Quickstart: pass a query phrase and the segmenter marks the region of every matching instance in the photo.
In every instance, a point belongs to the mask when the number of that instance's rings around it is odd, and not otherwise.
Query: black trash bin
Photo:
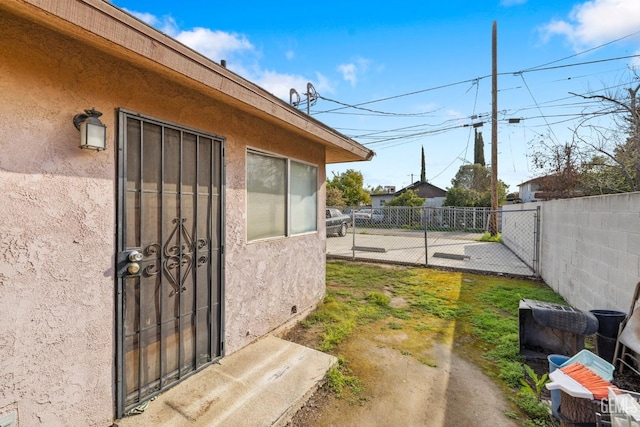
[[[596,352],[598,356],[610,363],[613,363],[616,343],[620,324],[626,319],[626,313],[620,311],[599,309],[597,310],[589,310],[598,320],[598,330],[596,336]]]
[[[626,317],[626,313],[619,311],[598,309],[589,311],[597,318],[599,323],[597,333],[605,337],[612,338],[617,338],[618,334],[619,325],[623,322]]]

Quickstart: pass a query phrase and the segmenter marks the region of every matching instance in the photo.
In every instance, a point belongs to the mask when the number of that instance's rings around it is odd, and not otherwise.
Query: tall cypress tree
[[[484,154],[484,144],[482,134],[482,132],[478,132],[476,128],[475,130],[474,153],[474,164],[479,164],[486,167],[485,161]]]
[[[421,175],[420,179],[422,183],[426,182],[426,172],[425,159],[424,148],[422,145],[422,158],[421,171]]]

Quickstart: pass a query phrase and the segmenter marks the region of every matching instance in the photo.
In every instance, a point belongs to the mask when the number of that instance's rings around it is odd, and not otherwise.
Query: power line
[[[632,33],[614,40],[605,43],[575,54],[556,60],[534,67],[522,71],[532,71],[556,63],[582,55],[593,51],[609,45],[640,34],[640,29],[639,31]]]
[[[556,140],[556,143],[559,143],[558,139],[553,130],[549,124],[546,117],[544,115],[528,85],[524,77],[524,75],[520,74],[520,76],[532,99],[536,105],[549,129],[550,133],[553,135]]]
[[[475,78],[414,91],[402,94],[377,99],[355,104],[350,104],[317,95],[321,98],[331,102],[337,103],[342,106],[337,108],[321,111],[311,111],[315,115],[319,114],[332,113],[348,108],[361,109],[379,114],[390,115],[411,115],[409,114],[384,112],[362,108],[360,106],[410,96],[464,84],[478,82],[483,79],[490,77],[490,75],[483,75]],[[545,71],[595,64],[627,59],[640,58],[640,54],[630,55],[576,63],[561,65],[550,67],[543,67],[541,66],[523,70],[498,73],[498,76],[513,75],[522,75],[525,73]],[[418,113],[417,115],[424,113]]]

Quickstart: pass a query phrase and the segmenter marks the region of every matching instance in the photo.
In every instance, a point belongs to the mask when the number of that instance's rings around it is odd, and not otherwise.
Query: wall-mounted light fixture
[[[103,114],[93,108],[90,110],[85,110],[85,114],[77,114],[73,119],[74,126],[80,131],[80,148],[85,149],[91,149],[99,151],[106,149],[106,126],[98,118]]]

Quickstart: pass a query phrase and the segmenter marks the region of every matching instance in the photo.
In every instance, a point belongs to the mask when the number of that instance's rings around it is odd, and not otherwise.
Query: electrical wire
[[[566,57],[562,58],[543,64],[523,70],[524,71],[531,71],[536,70],[543,67],[569,59],[594,51],[601,48],[626,39],[640,34],[640,30],[635,32],[611,41],[605,43],[574,54]]]
[[[385,112],[361,108],[361,106],[414,95],[446,88],[482,80],[492,76],[484,75],[475,78],[419,90],[406,93],[368,101],[356,104],[350,104],[324,97],[318,94],[319,98],[342,105],[340,107],[322,111],[311,111],[312,115],[330,113],[349,108],[360,109],[386,115],[396,115],[400,116],[407,115],[419,115],[425,113],[410,114]],[[576,63],[561,65],[550,67],[541,67],[517,71],[505,72],[498,73],[498,76],[515,75],[522,75],[525,73],[554,70],[558,69],[595,64],[625,59],[640,58],[640,54],[630,55]]]

